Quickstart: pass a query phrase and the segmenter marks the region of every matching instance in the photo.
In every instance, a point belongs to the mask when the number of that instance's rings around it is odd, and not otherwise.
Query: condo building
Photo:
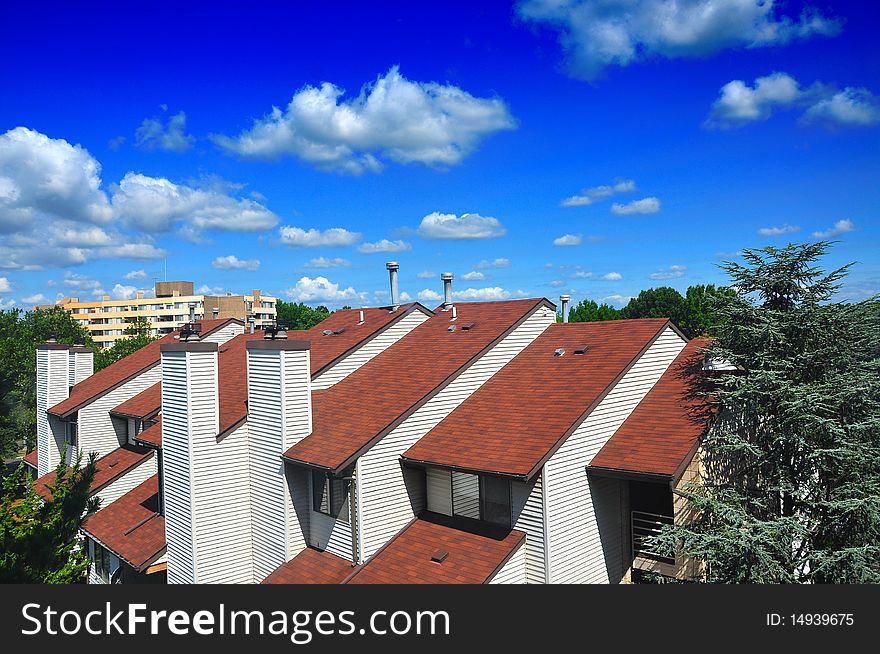
[[[53,305],[41,305],[37,308],[49,308],[59,306],[70,312],[74,320],[86,329],[93,340],[103,348],[111,347],[121,338],[128,323],[137,320],[148,321],[152,335],[167,335],[183,323],[204,319],[233,318],[243,321],[253,320],[257,329],[274,323],[276,318],[276,298],[262,294],[257,288],[249,295],[214,295],[194,294],[194,282],[186,281],[156,282],[154,297],[145,297],[144,291],[138,291],[133,299],[111,299],[108,294],[95,301],[81,301],[76,297],[61,298]]]

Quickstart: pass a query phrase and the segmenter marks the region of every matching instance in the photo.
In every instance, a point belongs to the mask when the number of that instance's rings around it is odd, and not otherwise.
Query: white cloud
[[[453,291],[453,299],[464,301],[490,301],[508,299],[513,295],[520,295],[521,292],[512,293],[500,287],[486,287],[484,288],[470,288],[458,291]]]
[[[9,310],[13,308],[16,304],[16,300],[11,298],[9,300],[5,300],[2,298],[0,298],[0,310]]]
[[[182,152],[192,147],[194,141],[194,137],[185,133],[186,127],[186,114],[182,111],[168,118],[164,127],[160,118],[156,117],[144,119],[142,123],[137,129],[135,135],[137,145],[149,150],[161,150],[177,152]]]
[[[256,259],[250,260],[240,259],[234,255],[228,255],[226,256],[219,256],[214,259],[212,263],[212,267],[219,269],[234,269],[241,270],[256,271],[260,265],[260,261]]]
[[[356,292],[351,286],[340,288],[340,284],[329,281],[326,277],[320,276],[313,278],[305,276],[298,280],[295,286],[284,291],[287,297],[296,302],[326,302],[331,304],[363,299],[364,294]]]
[[[582,236],[580,235],[566,234],[553,240],[553,246],[576,246],[582,244]]]
[[[364,85],[357,97],[342,101],[344,90],[327,81],[319,87],[306,86],[298,91],[285,109],[274,107],[269,115],[255,121],[253,127],[233,138],[217,135],[211,137],[220,147],[246,158],[272,160],[287,155],[295,156],[319,169],[356,174],[381,171],[383,160],[445,167],[458,164],[477,147],[483,138],[495,132],[515,128],[515,123],[504,102],[497,98],[477,98],[456,86],[414,82],[403,77],[396,66],[372,83]]]
[[[636,191],[636,186],[634,180],[619,180],[613,185],[603,185],[584,189],[577,195],[569,197],[561,201],[560,206],[565,207],[569,207],[586,206],[620,193]]]
[[[622,279],[622,275],[617,272],[609,272],[602,276],[601,280],[612,281],[617,281]]]
[[[579,270],[572,274],[572,278],[579,279],[589,279],[593,277],[593,273],[591,272]]]
[[[441,295],[433,290],[425,288],[417,294],[418,299],[422,301],[428,302],[439,301],[443,298]]]
[[[461,279],[467,281],[483,281],[487,279],[487,277],[484,273],[477,271],[471,271],[461,276]]]
[[[759,229],[758,233],[763,236],[778,236],[797,233],[801,231],[801,227],[785,224],[783,226],[765,227]]]
[[[685,273],[688,267],[680,265],[673,265],[666,269],[662,268],[658,271],[649,275],[649,278],[653,280],[665,280],[682,277]]]
[[[99,298],[106,293],[100,281],[90,276],[65,271],[61,284],[67,288],[70,292],[83,294],[87,293]]]
[[[29,304],[38,304],[47,303],[48,298],[46,298],[42,293],[38,293],[33,295],[27,296],[22,298],[22,302]]]
[[[475,267],[477,269],[500,268],[507,268],[510,264],[510,260],[506,258],[497,258],[490,261],[485,259],[480,261]]]
[[[818,231],[813,232],[813,237],[823,239],[832,238],[852,231],[855,227],[854,223],[851,220],[843,219],[836,222],[833,227],[826,230]]]
[[[206,295],[210,295],[219,296],[225,294],[225,289],[222,287],[212,287],[206,284],[203,284],[196,289],[196,294]]]
[[[654,197],[648,197],[639,200],[635,200],[626,204],[614,203],[611,208],[611,212],[617,215],[650,214],[657,213],[660,209],[660,202],[658,198]]]
[[[422,271],[417,274],[417,278],[422,279],[433,279],[437,277],[437,276],[434,272],[430,271]]]
[[[11,290],[11,286],[7,277],[0,276],[0,293],[6,293]]]
[[[365,242],[358,247],[358,251],[364,253],[400,252],[404,251],[408,251],[412,249],[410,244],[402,240],[394,240],[382,239],[379,241],[371,243]]]
[[[843,90],[835,93],[829,97],[824,97],[809,107],[803,117],[804,122],[821,122],[828,126],[870,126],[880,123],[880,101],[866,88],[847,87]]]
[[[742,80],[732,80],[721,88],[719,97],[714,103],[704,126],[724,129],[740,127],[748,123],[766,120],[778,109],[805,108],[801,118],[802,123],[821,123],[828,127],[852,127],[869,126],[880,123],[880,101],[866,88],[850,87],[838,91],[834,86],[816,82],[804,89],[796,79],[784,72],[775,72],[766,76],[756,78],[752,88]]]
[[[769,47],[814,35],[836,35],[841,27],[839,21],[822,16],[817,10],[806,7],[798,18],[783,15],[779,8],[782,3],[771,0],[699,0],[677,1],[642,0],[521,0],[516,9],[523,20],[546,25],[559,31],[559,42],[567,55],[569,72],[580,79],[595,80],[607,66],[627,66],[638,61],[659,57],[672,58],[708,56],[725,49]]]
[[[352,245],[360,241],[362,237],[361,233],[351,232],[342,228],[332,228],[322,231],[313,228],[306,230],[298,227],[282,226],[279,230],[282,243],[297,247],[344,246]]]
[[[603,302],[615,304],[619,306],[623,306],[627,304],[633,298],[630,296],[626,296],[618,294],[615,294],[600,298],[600,302]]]
[[[566,282],[563,280],[553,280],[548,283],[548,287],[549,286],[553,288],[559,288],[565,286]]]
[[[133,299],[139,289],[137,287],[129,285],[124,285],[117,283],[110,292],[111,297],[115,299]]]
[[[127,273],[122,277],[127,280],[146,279],[148,274],[142,269],[134,270]]]
[[[491,217],[484,217],[478,214],[466,213],[459,217],[453,214],[446,214],[434,212],[423,218],[417,231],[420,236],[427,239],[454,240],[470,240],[500,237],[506,234],[506,230],[497,218]]]
[[[342,258],[334,258],[330,259],[322,257],[312,259],[305,264],[305,268],[315,268],[320,269],[340,267],[346,267],[350,265],[350,262]]]
[[[250,199],[239,199],[214,189],[199,189],[172,182],[165,178],[154,178],[131,172],[126,174],[113,193],[113,207],[120,218],[130,225],[147,232],[167,232],[179,224],[184,235],[197,235],[208,229],[227,231],[260,231],[274,227],[278,221],[277,216],[264,206]]]

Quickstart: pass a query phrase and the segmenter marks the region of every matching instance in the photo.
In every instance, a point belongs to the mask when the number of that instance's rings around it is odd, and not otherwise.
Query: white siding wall
[[[614,571],[605,558],[612,561],[620,556],[621,534],[603,520],[599,510],[610,501],[602,493],[609,490],[603,486],[591,486],[588,482],[585,468],[657,381],[682,349],[686,342],[668,327],[545,465],[550,561],[550,583],[617,583],[618,579],[611,578]]]
[[[526,555],[526,543],[521,543],[517,550],[492,579],[487,582],[491,584],[522,584],[526,583],[525,565]]]
[[[294,556],[305,546],[303,533],[308,533],[299,522],[294,505],[296,478],[288,478],[280,455],[312,431],[311,409],[310,354],[308,350],[276,350],[248,349],[248,419],[250,459],[249,466],[252,519],[253,581],[260,582],[276,568]]]
[[[410,314],[399,320],[352,353],[318,376],[312,382],[313,390],[325,389],[339,382],[396,342],[430,317],[419,310],[414,310]],[[322,338],[333,338],[333,336],[327,336]]]
[[[127,425],[125,421],[112,419],[108,411],[162,380],[162,365],[156,365],[87,405],[78,411],[78,438],[79,448],[85,456],[92,452],[97,452],[98,457],[104,456],[121,445],[128,442]]]
[[[427,502],[427,510],[444,515],[451,516],[452,512],[451,477],[450,471],[429,466],[426,470]]]
[[[232,338],[244,332],[244,327],[236,323],[231,323],[204,337],[200,341],[207,342],[213,342],[221,345]]]
[[[452,498],[453,512],[457,515],[480,520],[480,481],[477,475],[453,471],[451,476],[452,478]]]
[[[361,471],[362,531],[361,538],[364,558],[368,558],[413,518],[413,511],[400,463],[400,455],[435,426],[555,321],[555,314],[551,309],[541,306],[511,333],[382,439],[360,458]]]
[[[92,351],[69,351],[69,385],[73,386],[82,381],[93,374],[94,370],[93,363],[94,359],[94,355]]]
[[[158,452],[147,460],[128,472],[105,487],[98,492],[97,496],[100,500],[100,508],[104,508],[138,486],[152,476],[156,474],[158,469],[157,460]]]
[[[525,583],[534,584],[542,584],[546,583],[545,571],[546,567],[544,511],[544,501],[541,475],[529,483],[513,481],[511,485],[512,509],[512,518],[513,528],[526,532],[526,542],[524,546]]]
[[[344,521],[332,516],[311,510],[309,518],[310,526],[310,544],[318,549],[325,550],[335,555],[350,561],[352,560],[352,526],[350,521],[356,518],[357,513],[350,512],[350,495],[346,501],[349,506],[349,521]]]
[[[60,460],[60,453],[64,443],[64,433],[56,419],[52,419],[47,413],[47,409],[67,399],[69,391],[69,357],[67,349],[38,349],[36,355],[36,392],[38,476],[42,476],[56,467]]]

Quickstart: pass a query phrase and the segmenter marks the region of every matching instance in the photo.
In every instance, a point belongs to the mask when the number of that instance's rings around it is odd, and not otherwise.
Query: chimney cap
[[[571,297],[571,296],[567,294],[564,294],[559,296],[560,301],[565,302],[566,302],[570,301]]]
[[[398,270],[399,268],[399,263],[395,261],[389,261],[391,262],[386,262],[386,269],[390,271]]]
[[[455,277],[454,276],[452,272],[442,272],[440,276],[441,280],[451,280]]]

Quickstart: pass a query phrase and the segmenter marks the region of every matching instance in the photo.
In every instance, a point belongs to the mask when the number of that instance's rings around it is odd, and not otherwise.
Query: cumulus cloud
[[[353,245],[361,240],[362,234],[355,232],[351,232],[342,228],[331,228],[323,231],[312,228],[307,230],[298,227],[282,226],[279,230],[281,242],[296,247],[343,246]]]
[[[782,3],[771,0],[691,0],[685,1],[649,0],[521,0],[517,6],[518,15],[525,21],[547,26],[559,32],[559,42],[567,56],[570,74],[580,79],[595,80],[609,66],[624,67],[642,60],[658,57],[672,58],[708,56],[728,48],[755,48],[782,45],[793,40],[817,35],[832,36],[840,31],[840,21],[825,16],[807,6],[797,18],[781,13]]]
[[[487,279],[487,277],[484,273],[475,270],[462,275],[460,279],[467,281],[483,281]]]
[[[0,276],[0,293],[7,293],[11,290],[11,286],[9,281],[7,277]]]
[[[625,204],[618,203],[614,203],[611,208],[611,212],[617,215],[650,214],[659,212],[661,204],[658,198],[654,197],[648,197],[639,200],[635,200]]]
[[[127,273],[122,277],[127,280],[146,279],[148,274],[142,269],[134,270]]]
[[[219,256],[214,259],[212,263],[212,267],[219,269],[230,269],[256,271],[260,265],[260,261],[256,259],[249,260],[245,259],[240,259],[234,255],[228,255],[226,256]]]
[[[196,294],[207,295],[213,295],[217,296],[225,294],[225,289],[222,287],[213,287],[206,284],[203,284],[196,289]]]
[[[609,281],[617,281],[623,278],[619,272],[611,272],[607,273],[601,277],[602,280]]]
[[[342,258],[331,258],[319,257],[312,259],[305,264],[305,268],[311,268],[322,269],[340,267],[346,267],[350,265],[350,262]]]
[[[834,86],[816,82],[804,89],[793,76],[783,72],[775,72],[766,76],[756,78],[752,87],[742,80],[732,80],[722,87],[718,98],[714,103],[704,126],[711,128],[729,129],[741,127],[749,123],[767,120],[778,110],[791,109],[802,109],[801,123],[819,123],[828,127],[865,127],[880,123],[880,101],[866,88],[848,87],[838,91]]]
[[[614,294],[599,299],[601,300],[599,301],[614,304],[620,306],[626,305],[632,299],[632,296],[626,296],[618,294]]]
[[[430,271],[422,271],[417,274],[417,278],[422,279],[433,279],[437,277],[437,276],[434,272]]]
[[[813,232],[813,237],[823,239],[832,238],[852,231],[855,227],[854,223],[851,220],[843,219],[836,222],[833,227],[826,230],[822,230]]]
[[[417,294],[418,299],[424,302],[430,302],[439,301],[443,298],[440,294],[433,290],[425,288]]]
[[[407,251],[412,249],[410,244],[402,240],[394,240],[382,239],[379,241],[371,243],[366,242],[361,244],[358,248],[358,252],[367,253],[398,252]]]
[[[7,300],[0,298],[0,310],[9,310],[13,308],[17,304],[16,300],[11,298]]]
[[[634,180],[619,180],[613,185],[603,185],[595,187],[583,189],[580,194],[566,198],[561,201],[560,206],[565,207],[573,207],[590,205],[619,193],[631,192],[636,190],[636,186]]]
[[[653,280],[666,280],[683,277],[688,267],[680,265],[673,265],[666,269],[662,268],[656,272],[649,275],[649,278]]]
[[[497,218],[491,217],[485,217],[475,213],[466,213],[459,216],[434,212],[422,218],[417,232],[422,238],[444,240],[472,240],[499,237],[506,234],[506,230]]]
[[[572,278],[579,279],[589,279],[593,277],[593,273],[586,271],[579,270],[572,273]]]
[[[566,234],[555,239],[554,238],[553,245],[556,246],[576,246],[582,244],[582,236],[580,235]]]
[[[781,226],[759,228],[758,233],[763,236],[779,236],[797,233],[801,231],[801,227],[785,224]]]
[[[510,260],[506,258],[497,258],[493,260],[482,260],[477,264],[475,266],[476,269],[503,268],[507,268],[510,264]]]
[[[40,304],[47,303],[48,298],[46,298],[42,293],[38,293],[28,296],[23,297],[22,301],[27,304]]]
[[[200,189],[172,182],[165,178],[149,177],[138,173],[128,172],[113,191],[113,208],[126,223],[145,232],[167,232],[179,225],[184,236],[196,236],[206,230],[213,229],[224,231],[260,231],[274,227],[278,221],[277,216],[261,204],[249,199],[240,199],[214,189]]]
[[[90,294],[96,297],[100,297],[106,293],[100,281],[93,277],[86,275],[65,271],[61,285],[68,289],[71,293]]]
[[[110,292],[111,297],[115,299],[130,299],[134,298],[139,289],[137,287],[129,285],[124,285],[117,283]]]
[[[340,284],[332,282],[325,277],[319,276],[312,278],[304,276],[299,279],[294,287],[288,288],[284,292],[289,299],[296,302],[325,302],[331,304],[336,304],[365,298],[365,294],[359,293],[352,287],[341,288]]]
[[[487,287],[483,288],[469,288],[457,291],[453,290],[453,299],[463,301],[491,301],[508,299],[512,297],[522,297],[526,295],[523,291],[509,291],[499,287]]]
[[[135,142],[137,146],[150,150],[161,150],[177,152],[182,152],[192,147],[194,140],[193,136],[186,134],[186,114],[182,111],[168,118],[164,125],[159,117],[146,118],[137,129],[135,135]]]
[[[411,81],[402,76],[396,66],[372,83],[363,86],[358,96],[344,100],[345,90],[327,81],[319,87],[305,86],[296,93],[285,109],[274,107],[268,115],[255,121],[252,127],[233,138],[216,134],[212,138],[221,148],[249,159],[273,160],[283,156],[294,156],[322,170],[359,174],[380,171],[385,160],[401,163],[418,163],[430,166],[446,167],[458,164],[477,147],[483,138],[495,132],[515,128],[515,123],[505,103],[500,98],[478,98],[455,86]]]

